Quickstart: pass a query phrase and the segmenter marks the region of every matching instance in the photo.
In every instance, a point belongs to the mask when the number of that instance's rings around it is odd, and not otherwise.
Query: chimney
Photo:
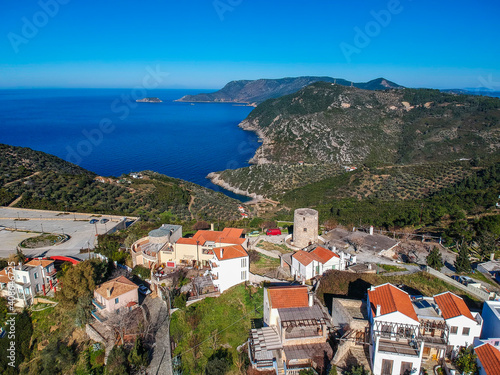
[[[111,297],[112,288],[107,288],[106,290],[106,294],[108,298]]]
[[[376,307],[376,317],[380,316],[381,314],[381,307],[382,306],[378,305]]]
[[[211,223],[210,226],[210,230],[213,231],[214,231],[214,223]]]
[[[370,262],[367,267],[369,271],[370,270],[372,269],[372,265]]]
[[[375,291],[375,287],[373,285],[370,287],[370,291]]]
[[[308,293],[308,303],[309,307],[312,307],[314,304],[314,298],[313,293]]]
[[[373,230],[374,230],[373,226],[370,226],[369,231],[369,235],[373,235]]]
[[[493,251],[490,255],[490,260],[493,261],[494,261],[495,257],[495,253]]]
[[[221,248],[220,255],[221,255],[221,259],[223,259],[224,248]]]

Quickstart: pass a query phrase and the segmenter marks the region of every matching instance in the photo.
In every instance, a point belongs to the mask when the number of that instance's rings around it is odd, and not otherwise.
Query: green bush
[[[132,270],[132,274],[137,276],[143,280],[148,279],[150,278],[151,274],[151,272],[149,268],[140,265],[136,265]]]

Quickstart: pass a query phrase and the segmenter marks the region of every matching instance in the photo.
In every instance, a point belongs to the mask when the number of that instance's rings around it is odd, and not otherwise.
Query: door
[[[426,347],[424,346],[423,352],[423,356],[425,357],[429,357],[430,355],[430,347]]]
[[[410,375],[412,367],[413,364],[410,362],[402,362],[401,364],[401,368],[400,375]]]
[[[394,360],[385,360],[385,358],[382,362],[382,368],[381,375],[392,375],[393,361]]]

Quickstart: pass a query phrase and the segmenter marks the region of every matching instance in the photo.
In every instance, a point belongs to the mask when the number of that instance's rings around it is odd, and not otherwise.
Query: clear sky
[[[500,2],[496,0],[475,1],[449,0],[352,1],[324,0],[297,1],[265,0],[151,0],[147,1],[115,0],[68,0],[10,1],[0,1],[0,88],[49,87],[133,87],[139,85],[147,74],[147,68],[161,70],[162,78],[159,88],[220,88],[230,80],[309,75],[324,75],[358,81],[384,77],[403,85],[413,87],[456,88],[487,86],[500,91]]]

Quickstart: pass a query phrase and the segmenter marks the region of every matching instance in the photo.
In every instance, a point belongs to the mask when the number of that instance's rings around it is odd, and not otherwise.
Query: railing
[[[105,306],[99,303],[97,300],[93,299],[92,298],[92,303],[98,308],[102,310],[105,309]]]
[[[153,255],[146,252],[144,252],[142,253],[144,258],[151,261],[156,261],[157,259],[157,253],[154,253],[154,257]]]
[[[209,255],[213,255],[213,250],[209,249],[202,249],[202,254]]]

